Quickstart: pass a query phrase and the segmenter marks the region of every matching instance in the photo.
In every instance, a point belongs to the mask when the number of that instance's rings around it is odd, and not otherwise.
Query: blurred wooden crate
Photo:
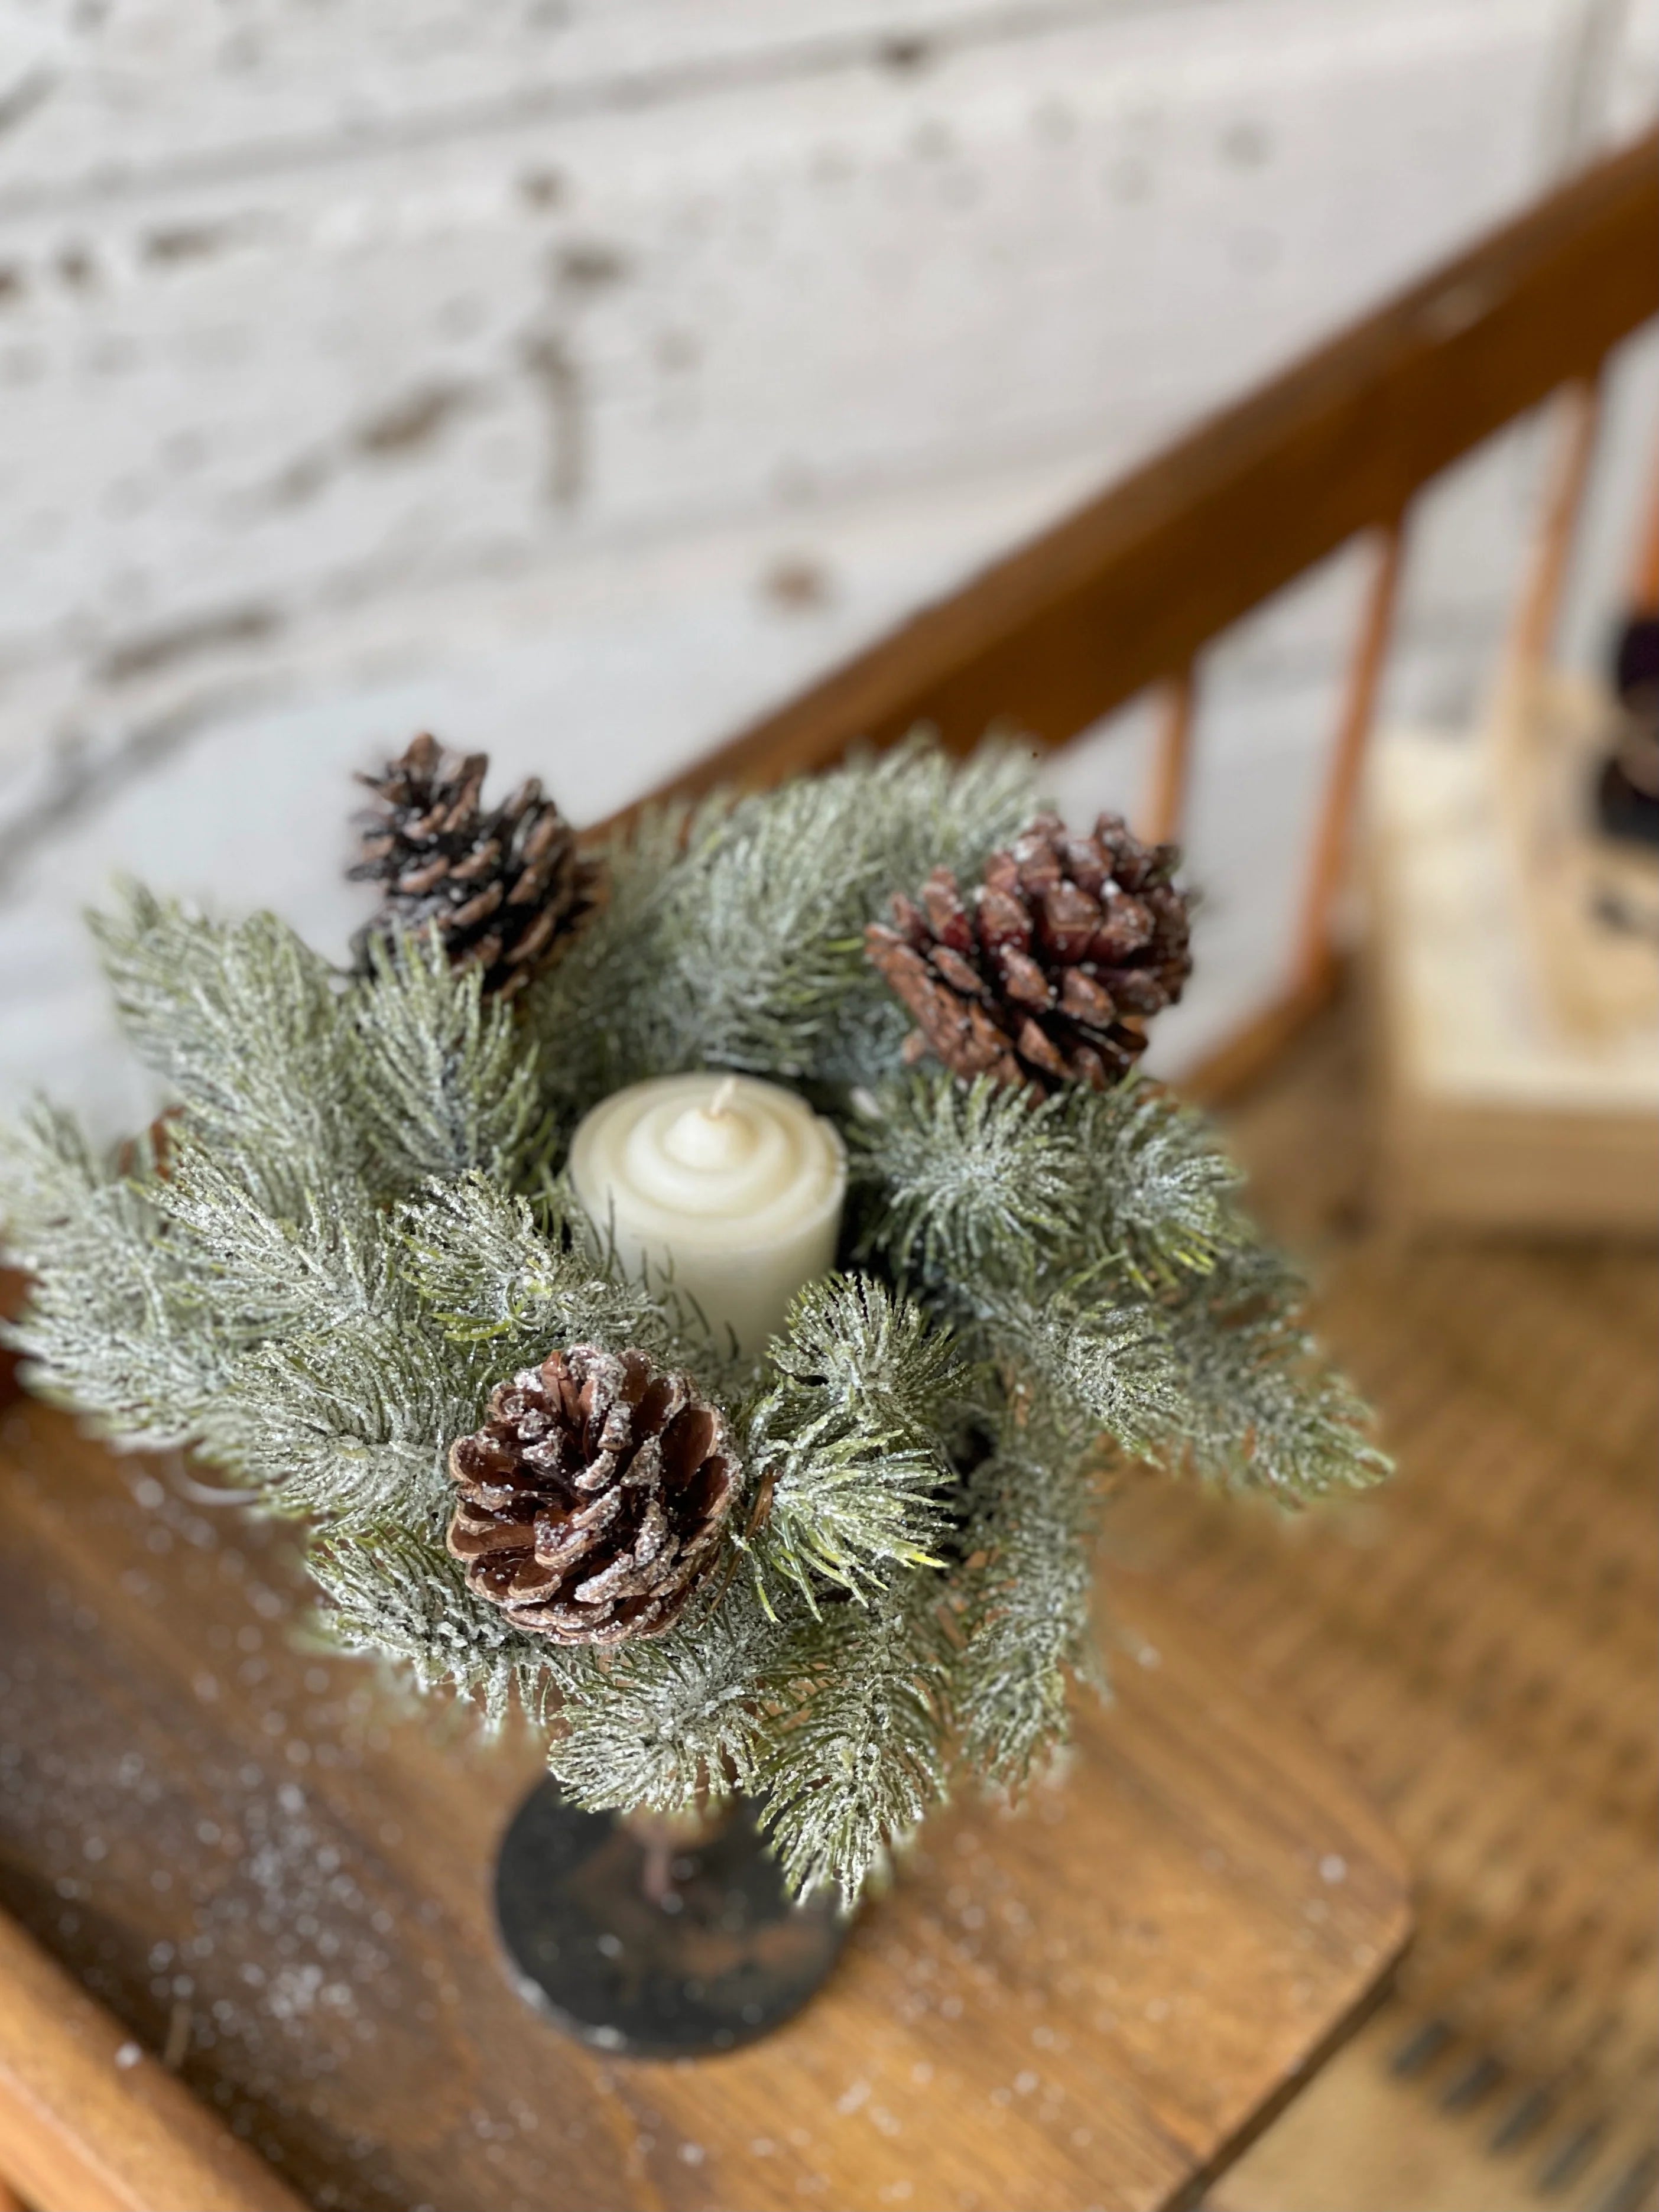
[[[1645,855],[1615,849],[1588,830],[1585,792],[1602,719],[1594,692],[1547,672],[1510,682],[1484,742],[1397,729],[1380,738],[1371,761],[1370,882],[1383,1110],[1378,1197],[1395,1218],[1540,1230],[1652,1233],[1659,1225],[1659,878]]]

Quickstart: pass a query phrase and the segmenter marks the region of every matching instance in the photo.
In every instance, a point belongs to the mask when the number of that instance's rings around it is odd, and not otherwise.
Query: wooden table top
[[[293,1530],[201,1502],[181,1468],[108,1455],[55,1413],[23,1404],[0,1419],[0,1674],[7,1782],[0,1798],[0,1905],[306,2199],[344,2212],[582,2208],[912,2207],[915,2212],[1042,2212],[1186,2204],[1364,2012],[1407,1934],[1405,1873],[1394,1843],[1330,1756],[1145,1580],[1121,1575],[1109,1583],[1114,1707],[1080,1698],[1076,1743],[1061,1771],[1016,1814],[966,1800],[929,1824],[890,1893],[866,1907],[830,1983],[799,2018],[757,2046],[714,2060],[665,2063],[613,2060],[560,2039],[510,1990],[489,1923],[489,1875],[498,1833],[538,1766],[527,1739],[485,1745],[449,1707],[400,1698],[368,1668],[307,1644]]]

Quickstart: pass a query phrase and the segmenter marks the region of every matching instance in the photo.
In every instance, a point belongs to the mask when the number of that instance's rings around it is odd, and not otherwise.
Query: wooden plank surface
[[[301,2212],[299,2203],[275,2176],[14,1923],[0,1916],[0,2175],[21,2191],[32,2212]]]
[[[702,2065],[619,2063],[568,2045],[525,2010],[507,1985],[489,1922],[486,1880],[497,1832],[538,1765],[523,1740],[490,1749],[444,1706],[400,1703],[365,1668],[306,1646],[292,1532],[203,1502],[182,1469],[112,1458],[49,1411],[21,1405],[0,1431],[0,1684],[12,1717],[0,1814],[0,1900],[153,2051],[170,2042],[184,2080],[311,2202],[350,2212],[422,2203],[467,2208],[891,2206],[1001,2212],[1184,2203],[1364,2010],[1405,1937],[1408,1912],[1399,1854],[1329,1757],[1146,1583],[1114,1586],[1115,1710],[1085,1710],[1068,1767],[1016,1817],[971,1801],[931,1823],[891,1893],[865,1911],[831,1985],[797,2022],[754,2050]]]
[[[1184,667],[1198,650],[1247,611],[1369,525],[1393,525],[1423,483],[1566,380],[1591,374],[1610,347],[1659,309],[1659,134],[1650,133],[1571,183],[1113,485],[1102,495],[921,614],[701,762],[690,781],[702,789],[726,780],[763,784],[827,763],[858,738],[891,743],[920,720],[962,749],[1000,717],[1050,745],[1061,743],[1152,683]]]
[[[1407,1845],[1413,1869],[1418,1931],[1384,2006],[1213,2193],[1220,2212],[1651,2212],[1659,2201],[1659,1859],[1653,1846],[1659,1784],[1659,1518],[1653,1508],[1659,1409],[1659,1268],[1653,1243],[1440,1231],[1405,1239],[1376,1203],[1370,1176],[1380,1100],[1368,1076],[1365,1029],[1352,1004],[1316,1028],[1230,1119],[1229,1134],[1268,1228],[1317,1261],[1322,1334],[1376,1404],[1399,1477],[1381,1491],[1290,1521],[1151,1481],[1128,1489],[1114,1511],[1113,1543],[1217,1631],[1358,1766]]]

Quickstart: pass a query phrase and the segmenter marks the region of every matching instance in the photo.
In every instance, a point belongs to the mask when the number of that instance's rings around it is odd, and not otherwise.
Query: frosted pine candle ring
[[[626,1274],[657,1285],[667,1281],[694,1301],[717,1338],[730,1329],[744,1353],[754,1355],[782,1328],[790,1301],[800,1286],[832,1269],[845,1194],[847,1158],[839,1133],[791,1091],[762,1080],[706,1072],[647,1080],[611,1096],[583,1119],[572,1144],[568,1167],[574,1194],[602,1244],[609,1244]]]

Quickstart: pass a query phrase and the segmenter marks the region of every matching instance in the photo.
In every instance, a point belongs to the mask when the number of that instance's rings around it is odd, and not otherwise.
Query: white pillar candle
[[[755,1355],[782,1328],[789,1303],[800,1286],[832,1268],[845,1194],[847,1158],[839,1133],[793,1093],[769,1082],[707,1072],[647,1080],[614,1094],[590,1112],[576,1130],[568,1160],[574,1194],[602,1243],[608,1241],[627,1274],[653,1285],[667,1281],[693,1299],[717,1339],[729,1328],[743,1353]]]

